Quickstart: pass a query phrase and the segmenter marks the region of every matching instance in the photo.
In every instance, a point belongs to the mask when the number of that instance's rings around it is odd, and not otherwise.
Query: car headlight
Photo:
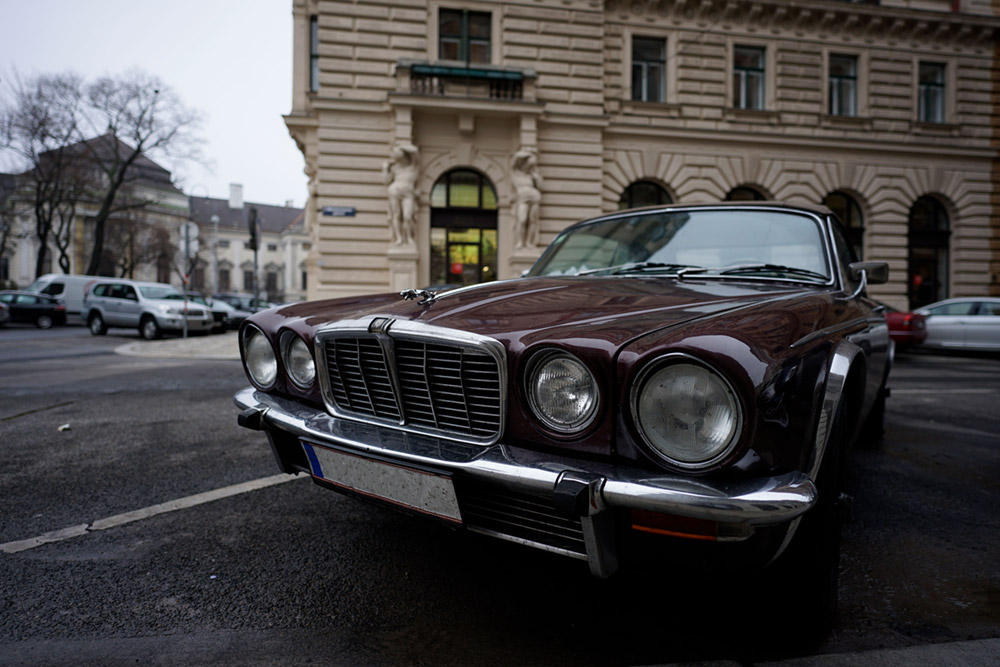
[[[597,384],[587,367],[572,355],[559,351],[552,351],[537,356],[529,367],[526,388],[532,410],[545,425],[554,430],[565,433],[580,431],[591,423],[596,416],[599,399]]]
[[[301,337],[291,332],[287,332],[282,336],[283,360],[285,368],[289,376],[295,384],[302,388],[307,388],[312,385],[316,375],[315,363],[308,347]]]
[[[682,355],[676,355],[676,360],[651,364],[638,379],[632,400],[634,416],[641,435],[654,452],[672,464],[687,469],[699,469],[713,465],[730,453],[738,440],[743,423],[740,404],[732,387],[720,374]]]
[[[274,383],[277,376],[277,361],[270,343],[267,338],[260,330],[253,327],[248,327],[244,336],[245,364],[251,377],[260,387],[267,387]]]

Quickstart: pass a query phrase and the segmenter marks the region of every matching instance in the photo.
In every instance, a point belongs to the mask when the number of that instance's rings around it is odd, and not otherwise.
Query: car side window
[[[0,302],[8,303],[12,303],[13,301],[13,296],[15,295],[9,294],[3,294],[1,295],[0,296]]]
[[[978,302],[976,314],[983,316],[996,316],[1000,315],[1000,303],[988,302]]]
[[[107,285],[103,284],[99,284],[93,288],[92,292],[91,292],[93,296],[101,297],[106,296]]]
[[[930,310],[930,315],[947,316],[965,316],[972,315],[974,311],[975,302],[958,302],[956,303],[944,304]]]
[[[17,295],[16,303],[23,304],[33,304],[37,303],[37,298],[31,295],[20,294],[22,295]]]
[[[138,300],[135,289],[131,286],[125,285],[127,286],[123,286],[123,293],[122,298],[131,300],[136,301]]]
[[[836,223],[831,225],[840,271],[843,278],[845,291],[854,292],[860,284],[859,280],[852,277],[849,267],[850,263],[857,261],[854,255],[853,249],[846,239],[839,224]]]
[[[111,286],[111,290],[109,296],[113,298],[117,298],[122,299],[126,298],[126,286],[118,284]]]
[[[64,290],[64,284],[60,282],[53,282],[40,291],[41,293],[50,295],[54,295],[61,294]]]

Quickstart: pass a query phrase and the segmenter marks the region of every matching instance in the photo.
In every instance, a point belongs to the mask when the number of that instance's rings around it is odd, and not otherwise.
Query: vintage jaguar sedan
[[[867,285],[887,280],[886,263],[856,261],[838,221],[828,210],[756,202],[624,210],[579,223],[559,234],[525,277],[438,292],[418,291],[303,303],[256,313],[239,330],[242,357],[251,386],[235,395],[241,425],[266,432],[281,471],[308,474],[321,486],[439,519],[460,528],[582,559],[597,576],[607,577],[622,566],[654,559],[682,559],[719,566],[767,568],[794,592],[797,611],[810,606],[821,616],[835,603],[844,456],[859,433],[880,435],[892,350],[884,313],[866,294]]]

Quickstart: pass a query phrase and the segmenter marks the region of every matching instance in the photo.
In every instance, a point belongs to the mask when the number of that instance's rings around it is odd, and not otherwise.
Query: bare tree
[[[108,221],[106,238],[109,247],[104,254],[102,268],[104,273],[112,273],[124,278],[133,278],[136,270],[140,267],[148,265],[160,266],[171,262],[175,254],[175,248],[171,241],[170,232],[161,224],[148,220],[143,211],[137,210],[113,217]]]
[[[76,180],[82,172],[77,167],[77,157],[69,147],[79,138],[79,115],[83,97],[82,80],[74,74],[36,76],[25,81],[16,76],[8,86],[11,101],[0,108],[0,145],[15,157],[14,167],[21,173],[15,188],[26,193],[24,200],[29,202],[35,222],[35,232],[39,245],[36,267],[36,277],[43,272],[54,225],[60,211],[81,185]],[[12,218],[19,213],[15,209]]]
[[[98,139],[84,143],[90,160],[101,175],[100,207],[94,219],[94,235],[92,251],[87,269],[87,274],[96,274],[101,264],[104,251],[105,228],[110,217],[117,212],[131,208],[140,208],[147,203],[133,198],[126,201],[118,200],[123,188],[140,176],[139,161],[144,155],[161,153],[181,157],[193,157],[197,150],[190,134],[198,124],[198,114],[184,106],[176,95],[157,78],[134,70],[120,77],[103,77],[87,87],[87,103],[84,123],[94,134],[103,133]]]

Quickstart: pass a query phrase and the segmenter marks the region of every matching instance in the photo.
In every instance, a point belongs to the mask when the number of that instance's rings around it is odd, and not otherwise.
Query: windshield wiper
[[[782,273],[797,276],[819,279],[825,282],[829,280],[829,276],[807,269],[767,263],[749,264],[725,268],[718,271],[718,275],[733,275],[755,273],[763,272],[768,273]]]
[[[599,273],[607,273],[613,275],[618,275],[636,272],[640,273],[649,270],[676,270],[698,268],[690,265],[655,262],[650,262],[631,262],[613,266],[600,268],[582,270],[576,273],[577,276],[588,275]]]

